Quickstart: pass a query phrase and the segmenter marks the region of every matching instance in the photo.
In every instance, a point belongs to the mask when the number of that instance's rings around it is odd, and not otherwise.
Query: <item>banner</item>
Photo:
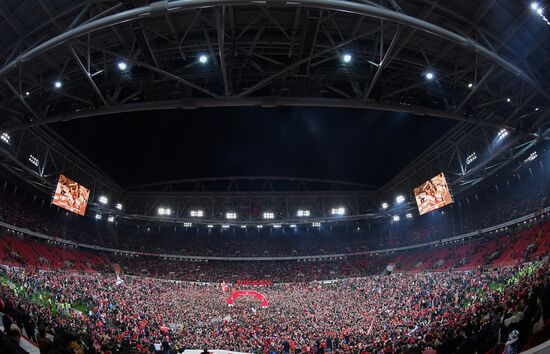
[[[233,291],[227,301],[228,306],[233,306],[235,301],[240,297],[249,296],[253,297],[261,301],[261,305],[262,307],[266,307],[268,306],[268,302],[266,297],[262,294],[256,291],[246,290],[236,290],[238,291]]]

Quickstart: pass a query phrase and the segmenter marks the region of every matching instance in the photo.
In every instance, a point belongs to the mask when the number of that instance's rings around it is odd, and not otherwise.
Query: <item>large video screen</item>
[[[453,198],[449,190],[444,174],[440,173],[434,177],[415,188],[414,192],[419,212],[422,215],[429,212],[443,207],[453,202]]]
[[[80,215],[84,216],[86,209],[90,192],[90,190],[63,175],[60,175],[55,192],[52,203],[60,207]]]

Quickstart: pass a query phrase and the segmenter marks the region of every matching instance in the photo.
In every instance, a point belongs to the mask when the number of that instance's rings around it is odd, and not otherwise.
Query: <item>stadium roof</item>
[[[452,129],[377,191],[380,196],[406,190],[441,170],[445,171],[455,192],[476,184],[510,164],[515,164],[549,138],[549,87],[550,27],[543,16],[533,11],[525,0],[485,1],[390,0],[379,3],[368,1],[310,0],[292,1],[197,0],[183,1],[35,1],[7,0],[0,3],[0,56],[2,60],[0,67],[0,129],[10,143],[0,144],[3,166],[32,184],[50,190],[57,175],[63,171],[95,190],[129,199],[126,190],[50,128],[51,123],[83,118],[162,109],[180,110],[207,107],[262,107],[289,106],[357,108],[425,115],[458,122]],[[467,158],[476,151],[479,157],[475,163],[467,163]],[[496,138],[504,128],[507,139]]]

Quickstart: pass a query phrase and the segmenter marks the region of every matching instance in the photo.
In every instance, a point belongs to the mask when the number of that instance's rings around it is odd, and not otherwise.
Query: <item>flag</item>
[[[116,286],[117,284],[117,286],[123,283],[124,282],[117,273]]]
[[[225,282],[224,280],[221,284],[222,293],[223,291],[224,293],[228,291],[229,287],[228,286]]]

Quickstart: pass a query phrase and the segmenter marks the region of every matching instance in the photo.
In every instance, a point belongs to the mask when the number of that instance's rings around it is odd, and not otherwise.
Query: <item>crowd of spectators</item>
[[[174,353],[189,349],[224,349],[232,351],[262,353],[392,353],[396,352],[425,353],[484,353],[498,345],[520,349],[546,339],[550,306],[550,287],[547,262],[540,262],[491,272],[471,272],[412,274],[400,274],[351,279],[328,283],[323,282],[278,284],[255,288],[267,297],[269,304],[264,309],[254,300],[242,298],[231,308],[225,302],[232,289],[224,289],[220,284],[190,283],[100,273],[90,274],[57,271],[47,272],[26,271],[7,268],[2,270],[3,286],[1,290],[3,322],[6,333],[0,341],[0,350],[17,342],[17,329],[24,329],[24,334],[39,346],[42,353]]]
[[[490,187],[485,187],[458,198],[450,206],[422,217],[393,223],[388,220],[380,222],[362,223],[359,227],[351,223],[330,225],[322,228],[300,227],[295,230],[266,228],[259,230],[226,229],[184,228],[167,223],[140,224],[123,222],[111,223],[96,220],[90,217],[82,218],[52,206],[47,201],[18,189],[7,183],[0,192],[0,220],[53,236],[79,242],[121,249],[159,253],[213,256],[281,256],[347,253],[400,246],[441,239],[495,225],[543,208],[550,205],[550,185],[543,169],[537,167],[535,173],[517,174]]]

